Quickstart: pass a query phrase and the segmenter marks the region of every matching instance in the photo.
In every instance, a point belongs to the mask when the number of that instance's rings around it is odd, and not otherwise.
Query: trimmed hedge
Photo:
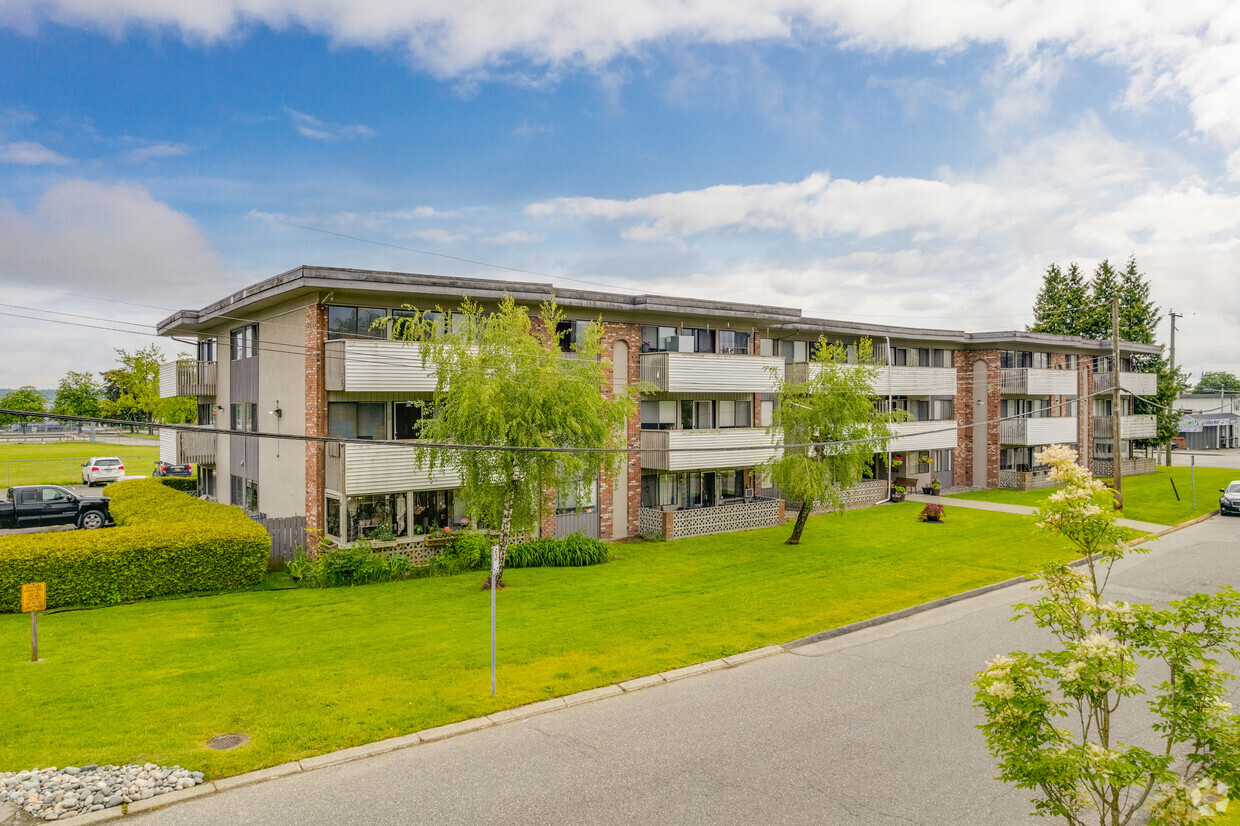
[[[160,481],[166,486],[179,491],[190,493],[195,493],[197,489],[197,482],[196,478],[176,477],[160,477]]]
[[[175,490],[155,478],[114,483],[105,488],[115,528],[0,536],[0,612],[20,611],[20,585],[32,582],[47,582],[47,607],[113,604],[162,595],[234,589],[258,583],[265,576],[271,541],[264,528],[236,507],[207,502]]]
[[[574,533],[562,538],[552,538],[536,539],[512,545],[508,549],[504,566],[511,568],[554,567],[575,567],[602,563],[608,559],[607,546],[599,540],[587,537],[580,533]]]

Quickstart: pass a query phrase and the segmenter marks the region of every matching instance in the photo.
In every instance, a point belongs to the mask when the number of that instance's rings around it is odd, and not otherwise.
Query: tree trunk
[[[489,574],[482,589],[487,590],[493,588],[502,589],[504,585],[502,578],[509,540],[513,502],[515,495],[515,485],[510,483],[505,493],[498,545],[500,558],[498,574]]]
[[[807,500],[802,503],[795,523],[792,535],[784,544],[794,545],[798,545],[803,530],[814,504]]]

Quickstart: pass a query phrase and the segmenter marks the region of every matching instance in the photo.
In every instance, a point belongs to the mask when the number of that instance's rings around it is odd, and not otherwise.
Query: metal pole
[[[1172,311],[1169,314],[1171,323],[1170,336],[1170,371],[1174,377],[1175,368],[1175,346],[1176,318],[1183,316]],[[1173,451],[1171,450],[1174,439],[1168,442],[1165,448],[1166,452],[1166,466],[1171,468]]]
[[[31,641],[32,649],[31,662],[36,664],[39,660],[38,653],[37,610],[31,613]]]
[[[496,583],[496,576],[494,571],[491,576],[491,689],[491,695],[494,696],[496,692]]]
[[[1195,454],[1192,454],[1191,459],[1191,468],[1190,472],[1192,492],[1192,506],[1194,512],[1196,508],[1195,471]]]
[[[892,356],[891,352],[890,337],[885,335],[886,350],[887,376],[887,407],[886,411],[889,416],[892,412],[892,400],[891,378],[892,374],[891,367]],[[887,495],[886,499],[889,501],[892,495],[892,483],[891,450],[892,439],[888,438],[885,442],[886,447],[887,489]]]
[[[1112,325],[1113,341],[1112,368],[1113,384],[1112,395],[1113,409],[1112,413],[1113,471],[1113,485],[1115,492],[1117,509],[1123,510],[1121,439],[1120,374],[1119,304],[1118,292],[1112,297]]]

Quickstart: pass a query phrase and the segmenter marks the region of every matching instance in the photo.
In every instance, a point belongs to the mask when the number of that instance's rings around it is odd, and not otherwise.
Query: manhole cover
[[[217,750],[229,750],[245,744],[249,741],[249,736],[242,734],[223,734],[212,738],[206,743],[206,747]]]

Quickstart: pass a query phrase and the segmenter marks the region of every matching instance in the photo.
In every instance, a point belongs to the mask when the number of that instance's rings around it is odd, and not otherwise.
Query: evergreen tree
[[[1150,286],[1144,275],[1138,271],[1134,255],[1130,257],[1120,279],[1120,322],[1121,338],[1127,341],[1149,344],[1155,344],[1158,324],[1163,317],[1158,308],[1150,299]],[[1149,362],[1146,366],[1154,367],[1154,357],[1138,357]]]
[[[1089,285],[1089,304],[1078,316],[1078,335],[1091,339],[1102,340],[1111,338],[1111,300],[1121,292],[1120,277],[1107,258],[1103,259],[1096,267]]]
[[[1043,285],[1035,301],[1034,312],[1034,324],[1027,326],[1027,331],[1061,335],[1080,335],[1080,317],[1087,309],[1090,302],[1088,288],[1077,264],[1072,263],[1065,272],[1056,264],[1052,263],[1043,275]]]

